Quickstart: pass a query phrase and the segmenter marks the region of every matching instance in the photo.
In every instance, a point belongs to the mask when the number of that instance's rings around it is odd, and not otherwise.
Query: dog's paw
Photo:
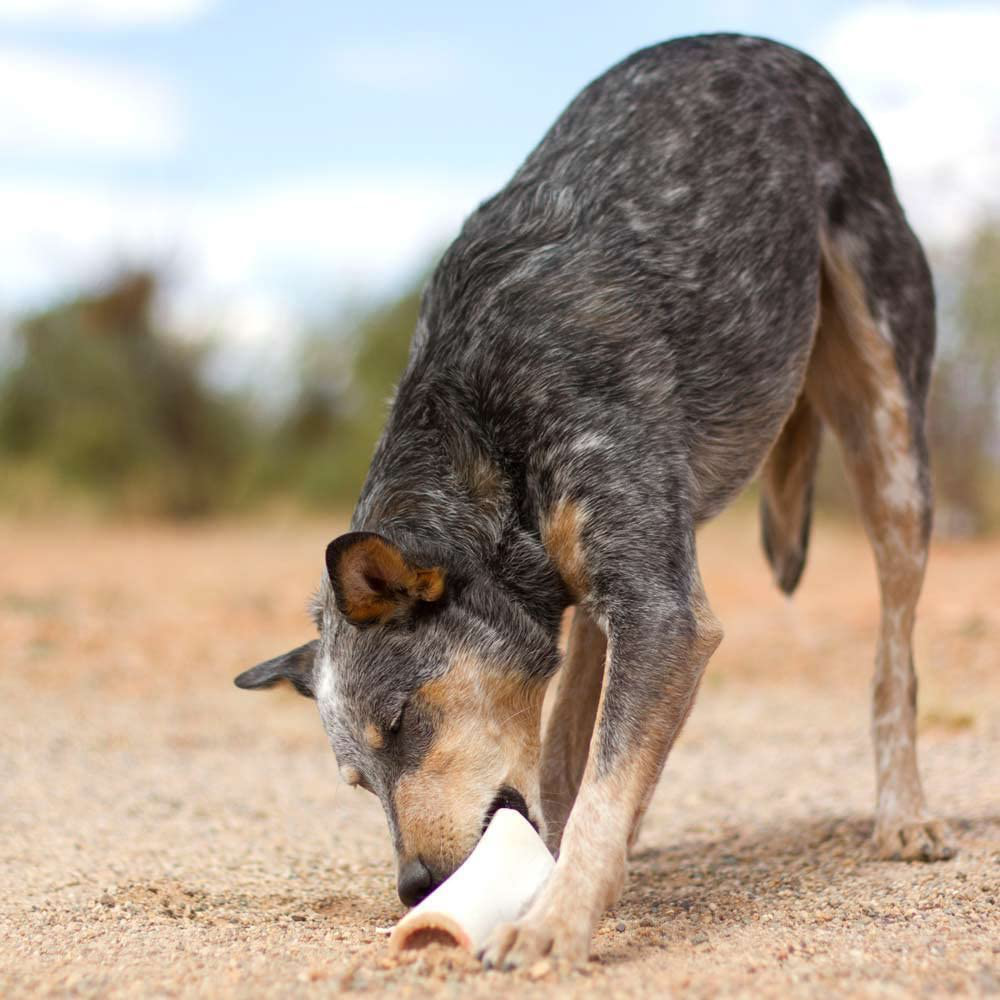
[[[897,820],[877,824],[873,839],[877,857],[884,860],[921,861],[938,861],[950,859],[956,855],[956,848],[948,827],[943,821],[922,819],[918,820]]]
[[[583,965],[587,961],[592,930],[589,921],[578,917],[542,919],[528,915],[515,923],[503,924],[495,930],[479,956],[487,969],[495,968],[507,971],[519,968],[528,968],[540,959],[548,957],[573,966]]]

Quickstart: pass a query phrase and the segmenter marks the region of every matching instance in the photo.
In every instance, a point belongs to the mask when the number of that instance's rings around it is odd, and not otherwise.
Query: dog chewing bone
[[[793,592],[805,566],[823,427],[836,435],[875,555],[882,609],[871,694],[877,794],[875,850],[881,859],[944,860],[955,853],[946,828],[928,812],[919,776],[912,634],[928,551],[933,507],[925,421],[935,337],[934,289],[925,255],[902,210],[875,137],[837,83],[810,57],[767,39],[719,34],[678,39],[634,53],[582,90],[503,189],[474,210],[428,280],[403,376],[347,533],[331,541],[312,611],[318,637],[239,675],[238,687],[264,689],[284,680],[313,698],[344,777],[379,796],[394,846],[400,900],[417,905],[471,854],[493,802],[512,803],[543,828],[559,860],[526,912],[493,930],[481,956],[493,968],[530,968],[543,957],[581,966],[602,913],[624,886],[627,854],[722,633],[698,571],[696,529],[722,511],[759,473],[762,544],[780,590]],[[552,713],[542,734],[540,718],[545,692],[559,672]],[[576,605],[566,658],[558,644],[568,606]]]
[[[412,910],[396,925],[388,941],[393,952],[439,943],[459,946],[474,954],[484,945],[493,929],[502,923],[515,920],[522,914],[554,866],[554,860],[534,828],[518,811],[500,808],[471,855],[450,878]]]

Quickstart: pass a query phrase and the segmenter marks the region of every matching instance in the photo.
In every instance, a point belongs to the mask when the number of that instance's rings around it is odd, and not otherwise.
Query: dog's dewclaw
[[[501,923],[516,920],[524,911],[553,868],[554,860],[536,831],[520,813],[510,809],[499,809],[471,855],[455,873],[402,919],[390,935],[389,944],[393,952],[439,943],[461,947],[474,954],[484,945],[491,931]]]

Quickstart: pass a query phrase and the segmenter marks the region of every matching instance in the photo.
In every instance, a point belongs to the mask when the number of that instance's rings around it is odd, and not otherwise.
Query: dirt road
[[[312,703],[290,694],[237,692],[230,683],[237,670],[308,637],[305,600],[319,573],[329,525],[297,521],[188,528],[0,525],[0,996],[52,995],[293,996],[349,992],[421,996],[798,996],[982,995],[1000,989],[1000,542],[936,545],[918,627],[923,769],[931,802],[956,828],[961,851],[956,860],[932,866],[875,862],[868,851],[873,784],[867,729],[867,694],[877,610],[872,560],[860,535],[820,519],[801,594],[790,605],[770,586],[749,514],[736,512],[710,528],[701,540],[706,588],[727,632],[649,813],[623,901],[602,923],[587,970],[562,978],[541,968],[507,978],[438,952],[401,967],[387,961],[383,932],[399,915],[385,825],[374,799],[340,785]]]

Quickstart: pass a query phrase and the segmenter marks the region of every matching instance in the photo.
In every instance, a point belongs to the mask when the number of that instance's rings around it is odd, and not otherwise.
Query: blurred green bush
[[[138,271],[119,275],[107,287],[21,319],[12,330],[5,369],[0,374],[0,506],[26,511],[81,506],[111,512],[185,517],[246,508],[270,500],[290,500],[309,507],[344,508],[355,500],[386,412],[387,398],[404,365],[420,299],[417,286],[395,299],[306,333],[301,339],[291,400],[276,413],[247,394],[225,390],[209,378],[210,344],[192,343],[157,327],[154,318],[158,284],[154,273]]]
[[[404,368],[419,308],[422,279],[395,299],[374,306],[332,327],[311,331],[304,337],[299,355],[296,394],[274,429],[266,473],[269,492],[291,491],[305,505],[322,508],[351,506],[358,496],[387,413],[390,394]]]
[[[1000,337],[1000,224],[984,224],[974,233],[954,265],[956,273],[952,294],[943,296],[940,308],[943,329],[930,404],[930,441],[933,455],[939,526],[950,533],[972,534],[997,525],[1000,515]]]
[[[352,506],[365,475],[393,386],[403,369],[416,320],[422,279],[394,298],[346,313],[307,331],[287,348],[296,354],[291,390],[279,407],[259,405],[249,393],[226,390],[210,377],[211,344],[190,342],[158,327],[154,318],[158,279],[148,271],[122,274],[104,288],[24,318],[14,326],[0,373],[0,506],[17,509],[61,508],[79,502],[107,511],[180,517],[247,509],[271,501],[339,511]],[[1000,226],[984,224],[961,253],[937,264],[942,334],[931,408],[931,432],[940,524],[948,532],[974,533],[996,525],[1000,519],[1000,429]],[[836,511],[852,505],[831,448],[826,448],[817,502]]]
[[[151,316],[157,281],[151,273],[137,272],[120,276],[108,289],[92,296],[81,297],[25,319],[14,328],[13,362],[0,382],[0,450],[6,460],[0,499],[31,505],[33,491],[42,490],[93,499],[110,508],[179,516],[204,514],[231,500],[246,455],[256,435],[244,400],[210,387],[204,375],[207,347],[187,343],[156,329]]]

